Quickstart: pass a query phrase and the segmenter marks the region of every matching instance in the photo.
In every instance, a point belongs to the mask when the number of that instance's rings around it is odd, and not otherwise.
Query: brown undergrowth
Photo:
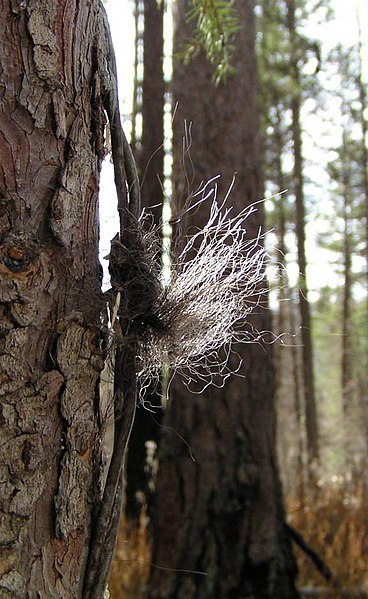
[[[302,589],[309,589],[311,597],[332,597],[336,599],[351,597],[362,597],[364,590],[368,594],[368,512],[362,489],[355,489],[349,492],[340,485],[331,484],[320,489],[316,500],[303,502],[294,498],[287,499],[286,504],[289,522],[303,537],[308,544],[323,560],[332,572],[333,580],[328,583],[320,574],[311,560],[298,546],[294,546],[299,569],[298,586]],[[143,598],[149,575],[151,556],[151,548],[148,538],[146,510],[143,508],[138,526],[128,525],[122,518],[116,550],[109,581],[109,588],[111,599],[136,599]],[[319,589],[321,594],[312,593],[312,589]]]
[[[299,547],[295,547],[295,554],[297,558],[299,570],[299,587],[318,588],[330,589],[334,599],[342,596],[347,597],[347,592],[351,592],[351,598],[360,591],[368,592],[368,518],[367,501],[364,495],[362,487],[347,490],[346,486],[337,483],[326,485],[319,489],[317,496],[314,502],[306,500],[303,504],[300,500],[292,499],[287,500],[287,508],[290,524],[302,535],[305,540],[318,554],[329,568],[332,574],[332,578],[330,582],[325,581],[310,559]]]
[[[110,574],[108,586],[111,599],[141,599],[144,595],[145,588],[148,580],[150,568],[151,556],[151,548],[148,536],[146,510],[144,506],[140,516],[139,525],[128,523],[122,518],[120,526],[116,549]]]

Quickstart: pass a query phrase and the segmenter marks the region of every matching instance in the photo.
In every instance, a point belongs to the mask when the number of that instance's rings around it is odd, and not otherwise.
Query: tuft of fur
[[[268,254],[263,245],[261,231],[256,239],[248,239],[244,221],[257,209],[253,205],[234,216],[232,208],[218,203],[214,189],[208,220],[204,227],[185,240],[183,250],[171,256],[170,279],[165,283],[162,274],[159,237],[159,231],[144,226],[144,219],[137,223],[137,229],[132,236],[135,244],[122,244],[116,239],[111,243],[110,268],[113,288],[122,294],[119,315],[126,324],[125,343],[134,340],[138,348],[137,364],[140,383],[143,389],[159,376],[162,366],[175,372],[179,371],[189,381],[196,378],[209,383],[215,373],[224,375],[228,356],[233,342],[250,342],[257,339],[257,334],[246,323],[246,319],[266,292],[265,269]]]

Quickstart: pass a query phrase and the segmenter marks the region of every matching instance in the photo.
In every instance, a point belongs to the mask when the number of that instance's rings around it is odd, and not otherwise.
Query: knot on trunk
[[[35,241],[27,239],[23,234],[13,234],[7,236],[0,247],[0,258],[2,265],[2,269],[3,274],[9,274],[7,276],[22,275],[22,279],[26,275],[34,274],[39,253],[38,245]]]

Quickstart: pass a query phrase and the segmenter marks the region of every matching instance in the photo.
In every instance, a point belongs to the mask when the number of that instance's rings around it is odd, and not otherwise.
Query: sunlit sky
[[[133,2],[129,0],[108,0],[105,5],[108,14],[117,61],[121,111],[126,120],[126,131],[129,136],[129,118],[132,102],[134,34]],[[368,40],[368,0],[331,0],[330,4],[334,11],[335,18],[326,23],[318,23],[319,15],[315,14],[315,24],[311,18],[311,24],[305,34],[322,40],[322,52],[324,56],[340,42],[347,46],[354,44],[358,38],[358,14],[362,33],[362,40]],[[338,141],[340,118],[339,113],[331,108],[332,123],[326,127],[313,113],[314,106],[313,99],[305,105],[304,115],[308,120],[308,134],[304,140],[304,153],[318,159],[308,166],[308,174],[314,181],[311,190],[312,194],[323,201],[327,181],[322,162],[327,160],[316,147],[315,140],[319,143],[323,132],[327,145],[333,138]],[[319,296],[312,292],[327,284],[335,285],[337,281],[333,269],[329,266],[330,254],[324,250],[316,250],[315,235],[323,232],[323,224],[312,220],[307,227],[307,235],[308,277],[312,300]],[[113,172],[112,165],[105,161],[101,182],[100,208],[101,218],[101,257],[108,255],[110,240],[118,229],[118,220],[116,208],[116,198],[113,183]],[[368,81],[368,51],[366,55],[365,69]],[[296,280],[297,272],[296,265],[292,274]],[[218,164],[218,173],[221,173],[221,164]],[[104,268],[106,268],[106,261],[102,260]],[[328,207],[326,202],[326,212]]]

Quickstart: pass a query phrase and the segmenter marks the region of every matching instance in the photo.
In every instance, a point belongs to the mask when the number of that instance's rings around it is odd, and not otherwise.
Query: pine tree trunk
[[[100,347],[100,324],[101,302],[98,254],[98,192],[100,163],[104,152],[103,136],[105,121],[101,97],[107,49],[103,16],[99,0],[47,0],[15,2],[0,0],[0,196],[0,274],[0,320],[1,326],[0,355],[0,597],[39,598],[81,598],[91,530],[91,510],[100,496],[99,481],[101,460],[98,409],[98,382],[103,363]]]
[[[144,31],[143,35],[144,51],[144,65],[142,115],[143,123],[140,151],[136,152],[142,188],[142,205],[148,208],[147,213],[152,214],[153,224],[160,225],[162,218],[163,188],[164,134],[164,96],[165,86],[163,74],[163,25],[164,7],[151,0],[144,0]],[[142,405],[138,406],[130,441],[127,464],[126,513],[129,518],[138,519],[143,504],[151,505],[153,492],[152,483],[149,479],[146,461],[147,453],[146,442],[153,441],[158,445],[161,395],[159,386],[154,386],[146,392],[146,399],[153,406],[159,406],[155,414]]]
[[[298,280],[301,327],[301,339],[303,351],[303,380],[305,407],[308,462],[310,482],[314,484],[316,477],[316,470],[320,462],[319,447],[319,431],[315,394],[312,337],[310,307],[308,299],[308,289],[306,276],[307,264],[305,248],[306,237],[305,232],[305,211],[302,142],[300,119],[301,101],[300,90],[300,81],[296,56],[296,30],[295,15],[296,9],[295,0],[287,0],[288,13],[287,20],[291,45],[291,67],[296,91],[291,102],[295,189],[296,227],[298,266],[300,275]]]
[[[342,176],[342,186],[343,218],[344,227],[343,238],[343,276],[344,280],[343,291],[342,322],[342,351],[341,374],[341,380],[343,404],[343,412],[346,419],[347,431],[349,430],[348,420],[351,409],[353,403],[352,392],[354,385],[353,381],[352,342],[352,266],[350,220],[350,213],[351,207],[349,195],[352,186],[350,177],[348,159],[346,155],[346,136],[344,131],[343,147],[342,148],[343,155]]]
[[[363,49],[361,37],[360,23],[359,25],[358,58],[359,71],[357,79],[357,84],[359,95],[360,106],[359,111],[359,115],[361,131],[361,155],[362,177],[364,200],[364,208],[366,231],[366,248],[365,252],[366,260],[367,294],[368,298],[368,150],[367,146],[368,126],[368,121],[366,115],[368,105],[367,100],[367,93],[366,86],[363,79],[363,66],[362,57]]]
[[[298,252],[298,263],[300,275],[298,282],[299,300],[301,327],[301,335],[303,359],[303,381],[306,421],[307,444],[309,473],[312,482],[315,478],[315,469],[319,463],[319,436],[314,384],[314,372],[312,347],[311,324],[310,307],[308,299],[308,290],[306,276],[307,264],[305,250],[305,215],[302,168],[300,120],[300,102],[295,98],[292,102],[294,155],[295,165],[294,169],[295,175],[296,229]]]
[[[342,322],[342,347],[341,370],[342,405],[345,424],[345,443],[347,466],[351,469],[353,457],[352,441],[356,433],[353,423],[354,387],[352,352],[352,326],[351,317],[352,283],[351,260],[352,258],[350,248],[349,218],[347,212],[347,198],[345,194],[343,199],[344,203],[344,216],[343,263],[343,276],[344,280],[343,291]]]
[[[163,31],[164,3],[158,3],[151,0],[144,0],[144,66],[142,116],[142,138],[138,164],[140,169],[142,189],[142,205],[149,207],[154,216],[154,223],[159,224],[162,217],[163,186],[164,138],[164,101],[165,87],[163,71]]]
[[[254,344],[235,348],[243,360],[241,371],[244,378],[233,376],[222,390],[212,386],[199,395],[190,395],[179,380],[174,383],[163,426],[157,492],[157,513],[153,562],[164,569],[152,569],[150,599],[213,599],[221,597],[297,598],[294,584],[295,566],[285,529],[280,486],[275,459],[274,414],[274,378],[271,349]],[[235,171],[237,176],[230,201],[236,212],[262,198],[256,88],[253,1],[243,0],[234,3],[241,16],[241,30],[234,41],[236,74],[226,84],[214,87],[209,66],[201,54],[188,66],[175,62],[173,87],[174,103],[178,102],[178,110],[174,122],[174,152],[175,198],[185,197],[188,191],[195,190],[200,183],[221,172],[219,198],[223,197]],[[189,33],[185,18],[189,3],[181,0],[177,5],[175,49],[179,49]],[[194,216],[188,215],[187,228],[202,226],[208,215],[208,206],[201,205]],[[259,330],[270,329],[269,313],[262,307],[254,317],[253,324]],[[263,220],[262,206],[247,224],[249,238],[255,237]],[[191,158],[185,162],[182,148],[183,120],[188,122],[187,139],[191,145]],[[183,159],[186,164],[186,173],[182,169]]]
[[[275,376],[276,431],[278,456],[283,467],[281,472],[285,490],[288,494],[295,493],[295,484],[297,480],[297,466],[292,457],[296,454],[293,441],[299,437],[295,432],[295,422],[298,416],[294,413],[295,399],[295,391],[293,383],[292,354],[294,348],[288,343],[284,344],[284,334],[295,333],[291,326],[291,316],[290,311],[292,304],[291,291],[289,287],[286,265],[286,229],[285,206],[285,194],[281,194],[274,201],[277,214],[277,221],[275,227],[275,232],[277,236],[277,243],[279,270],[279,278],[277,282],[278,294],[278,307],[275,320],[276,329],[274,333],[280,336],[274,346]],[[282,118],[283,106],[279,104],[276,92],[273,101],[275,108],[275,120],[273,124],[273,131],[274,155],[273,162],[275,171],[274,175],[277,189],[282,193],[287,188],[282,162],[285,144],[282,128]]]
[[[366,439],[366,450],[364,476],[365,474],[365,490],[367,498],[368,496],[368,415],[368,326],[368,150],[367,146],[368,132],[368,120],[366,116],[367,106],[368,108],[366,86],[363,79],[363,64],[362,57],[363,47],[362,43],[360,23],[359,24],[358,55],[359,72],[357,82],[359,92],[360,106],[361,143],[362,180],[363,184],[364,204],[366,243],[365,249],[366,267],[366,304],[367,308],[366,313],[366,342],[365,346],[366,350],[365,376],[361,382],[361,396],[360,400],[364,422],[365,435]]]
[[[303,413],[302,406],[301,377],[301,360],[300,349],[296,343],[291,348],[291,360],[293,376],[293,384],[294,406],[296,421],[296,428],[297,436],[296,440],[297,446],[297,468],[296,481],[297,497],[304,506],[305,494],[304,440]],[[300,314],[298,310],[298,306],[296,296],[290,289],[290,305],[289,309],[290,325],[291,330],[296,337],[297,326],[296,321]]]
[[[142,18],[142,6],[140,0],[134,0],[134,11],[135,33],[134,62],[134,76],[133,87],[132,102],[131,125],[131,129],[130,142],[133,153],[136,154],[137,144],[137,117],[141,112],[142,108],[141,104],[142,100],[142,82],[139,73],[139,66],[142,58],[141,54],[143,45],[143,35],[140,26],[140,22]]]

